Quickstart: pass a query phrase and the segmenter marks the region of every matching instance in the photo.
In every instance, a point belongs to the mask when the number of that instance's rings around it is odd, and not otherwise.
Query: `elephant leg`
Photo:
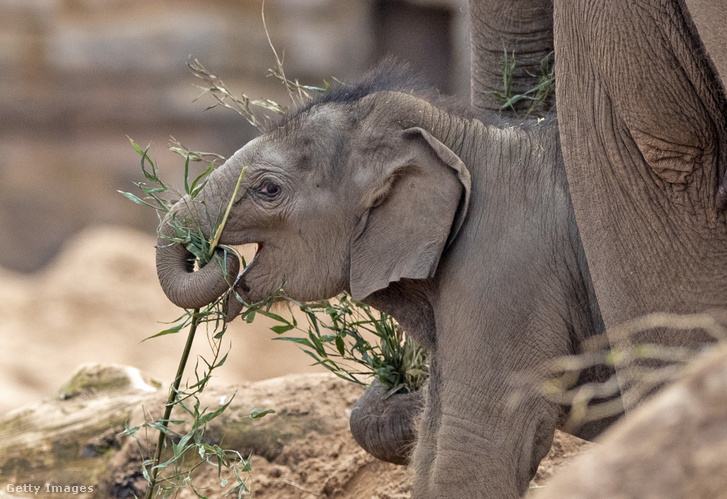
[[[558,114],[563,153],[574,210],[601,312],[607,329],[631,319],[655,312],[693,313],[727,306],[727,215],[716,208],[717,185],[727,169],[727,105],[722,88],[681,0],[591,2],[584,0],[555,1],[554,5]],[[704,341],[706,336],[685,330],[657,328],[634,340],[640,343],[652,342],[682,346]],[[641,398],[626,396],[625,405],[629,408]]]
[[[516,65],[512,75],[512,94],[522,94],[538,85],[541,69],[541,62],[553,49],[553,31],[552,0],[469,0],[469,10],[472,28],[471,39],[471,99],[473,107],[482,110],[500,111],[501,102],[496,98],[495,93],[503,93],[503,83],[504,51],[507,50],[508,58],[515,57]],[[531,101],[524,99],[512,105],[516,112],[526,111]],[[506,114],[514,109],[504,110]]]
[[[429,382],[429,397],[422,418],[418,443],[412,461],[415,472],[413,497],[429,499],[460,497],[475,498],[482,497],[517,498],[526,492],[530,480],[535,473],[540,461],[550,449],[556,425],[558,410],[533,394],[525,395],[515,403],[514,392],[506,389],[514,385],[505,372],[495,376],[481,376],[473,381],[472,373],[450,368],[446,364],[436,368]]]

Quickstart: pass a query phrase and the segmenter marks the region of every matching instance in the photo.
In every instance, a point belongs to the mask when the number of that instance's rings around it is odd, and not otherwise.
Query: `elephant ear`
[[[463,162],[453,151],[423,129],[416,127],[402,131],[404,150],[384,166],[383,180],[372,192],[369,203],[370,208],[360,221],[351,243],[350,285],[352,298],[360,300],[400,279],[426,279],[434,276],[442,253],[452,242],[463,224],[468,208],[471,186],[470,174]]]

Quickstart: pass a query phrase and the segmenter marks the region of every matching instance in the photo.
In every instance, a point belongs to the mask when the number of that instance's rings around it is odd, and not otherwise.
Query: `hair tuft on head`
[[[354,103],[369,95],[383,91],[397,91],[415,94],[429,100],[436,99],[439,95],[421,76],[411,71],[408,65],[400,62],[392,57],[389,56],[362,77],[359,81],[352,84],[340,83],[332,85],[326,92],[317,93],[308,101],[276,119],[271,120],[262,132],[269,132],[284,125],[314,107],[320,105],[336,103]]]

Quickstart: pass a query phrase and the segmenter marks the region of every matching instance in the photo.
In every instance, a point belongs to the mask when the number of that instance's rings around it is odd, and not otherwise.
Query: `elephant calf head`
[[[446,244],[453,239],[465,216],[469,191],[469,174],[461,160],[427,130],[417,125],[406,115],[432,114],[433,108],[424,100],[392,90],[391,70],[378,73],[357,87],[341,86],[268,127],[268,131],[243,147],[210,176],[208,184],[196,198],[184,197],[160,226],[157,259],[158,277],[167,296],[180,307],[195,308],[208,304],[227,291],[232,282],[238,295],[248,304],[265,298],[285,284],[286,295],[304,301],[330,298],[347,289],[358,300],[403,278],[422,279],[433,275]],[[180,244],[170,244],[176,230],[172,221],[198,224],[207,238],[228,205],[244,168],[241,184],[219,242],[223,245],[258,244],[257,254],[238,278],[239,263],[228,253],[226,265],[209,265],[196,271],[191,254]],[[241,303],[230,299],[229,318],[240,312]]]

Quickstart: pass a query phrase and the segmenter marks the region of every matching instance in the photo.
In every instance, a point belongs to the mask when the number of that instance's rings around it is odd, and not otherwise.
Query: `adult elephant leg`
[[[469,0],[469,10],[472,28],[471,35],[471,96],[473,107],[482,110],[500,111],[501,103],[493,93],[503,93],[503,83],[504,51],[507,50],[508,56],[515,57],[516,65],[512,78],[512,94],[522,94],[537,85],[540,77],[541,62],[553,49],[552,0]],[[526,111],[531,102],[522,100],[513,105],[516,112]],[[504,111],[510,114],[512,109]]]
[[[727,107],[722,87],[700,41],[689,16],[680,0],[590,2],[586,0],[556,0],[554,6],[558,113],[562,148],[575,214],[605,325],[609,328],[629,319],[657,311],[688,313],[727,306],[727,225],[724,213],[716,208],[717,187],[727,165]],[[705,340],[703,335],[657,328],[638,340],[685,345]],[[626,396],[627,408],[639,400]]]

